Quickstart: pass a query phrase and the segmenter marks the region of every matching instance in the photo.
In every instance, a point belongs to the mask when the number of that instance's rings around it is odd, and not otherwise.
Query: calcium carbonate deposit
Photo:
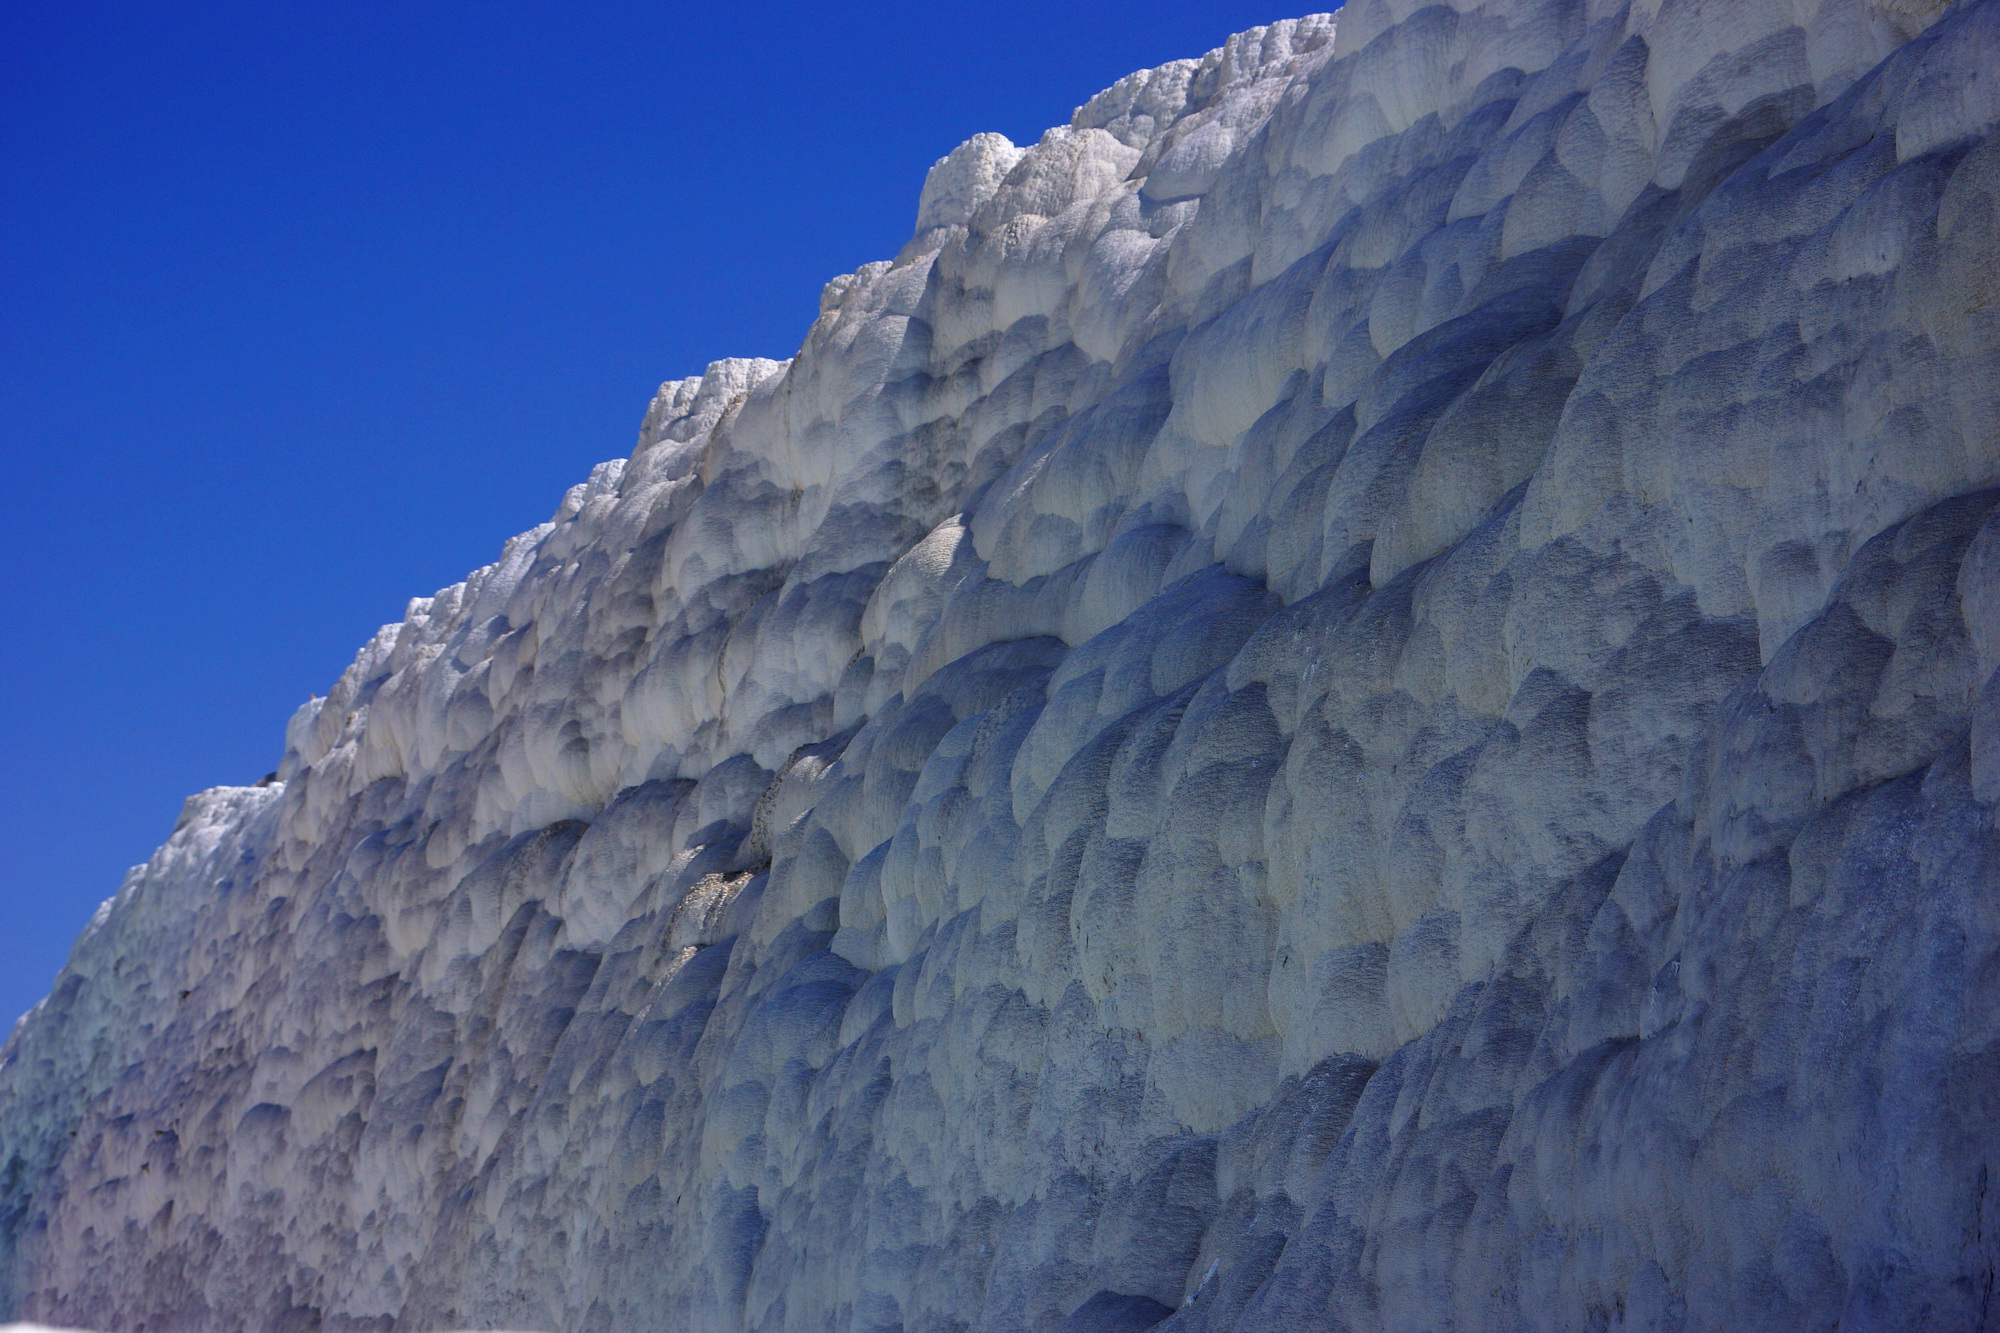
[[[276,781],[204,792],[90,924],[50,997],[15,1030],[0,1069],[0,1314],[56,1325],[157,1333],[1065,1330],[1968,1330],[2000,1315],[2000,0],[1358,0],[1119,81],[1030,148],[981,134],[937,162],[901,253],[832,281],[793,361],[730,360],[660,389],[631,458],[605,464],[467,581],[417,601],[291,722]]]

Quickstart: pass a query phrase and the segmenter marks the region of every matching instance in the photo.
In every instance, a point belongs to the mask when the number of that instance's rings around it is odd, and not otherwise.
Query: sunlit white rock
[[[723,361],[659,390],[631,458],[603,465],[468,581],[417,601],[291,722],[277,782],[194,797],[170,841],[105,906],[0,1063],[0,1310],[62,1323],[158,1329],[1054,1329],[1976,1327],[2000,1232],[1998,1101],[2000,625],[2000,2],[1359,0],[1119,81],[1029,148],[978,135],[931,170],[904,250],[832,281],[795,359]]]

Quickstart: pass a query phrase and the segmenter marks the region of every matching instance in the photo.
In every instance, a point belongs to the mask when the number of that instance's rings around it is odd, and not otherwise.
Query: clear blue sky
[[[652,387],[727,355],[789,356],[810,321],[823,280],[898,250],[927,165],[973,132],[997,130],[1025,143],[1124,72],[1210,49],[1230,32],[1292,13],[1240,0],[732,5],[341,0],[0,0],[0,454],[7,504],[0,660],[0,1026],[43,994],[93,907],[168,833],[186,793],[255,779],[277,764],[285,718],[406,603],[491,560],[505,537],[542,520],[592,463],[627,452]]]

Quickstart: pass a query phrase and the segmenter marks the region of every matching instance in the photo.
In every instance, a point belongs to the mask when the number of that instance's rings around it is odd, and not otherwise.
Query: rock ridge
[[[0,1052],[0,1315],[103,1330],[973,1330],[1971,1328],[1998,1322],[2000,1006],[2000,0],[1359,0],[1118,81],[1030,147],[976,135],[930,169],[904,249],[831,282],[795,358],[725,360],[658,390],[630,457],[605,463],[467,581],[417,600],[290,722],[276,781],[204,792],[87,927],[57,985]]]

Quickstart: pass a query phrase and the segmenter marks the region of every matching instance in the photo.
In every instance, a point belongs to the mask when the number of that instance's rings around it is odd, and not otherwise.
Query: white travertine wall
[[[631,459],[607,463],[468,581],[413,603],[290,728],[279,781],[195,796],[171,839],[105,906],[0,1063],[0,1314],[112,1330],[1068,1330],[1964,1329],[2000,1324],[2000,674],[2000,0],[1361,0],[1120,81],[1026,150],[982,134],[933,168],[904,251],[833,282],[794,361],[726,361],[660,390]]]

